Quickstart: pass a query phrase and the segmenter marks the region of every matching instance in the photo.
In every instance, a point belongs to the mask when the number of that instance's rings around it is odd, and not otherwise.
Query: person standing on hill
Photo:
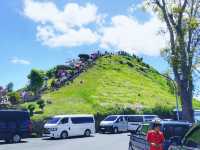
[[[153,129],[148,131],[147,136],[147,140],[150,146],[150,149],[148,150],[163,150],[163,145],[165,138],[164,140],[164,136],[163,134],[160,130],[160,125],[161,127],[160,120],[159,122],[158,120],[154,122],[153,125]]]

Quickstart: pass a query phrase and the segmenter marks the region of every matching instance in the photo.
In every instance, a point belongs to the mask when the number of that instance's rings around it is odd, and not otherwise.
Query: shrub
[[[130,62],[128,60],[127,65],[130,67],[134,67],[134,65]]]
[[[37,101],[37,103],[39,107],[41,110],[42,111],[44,111],[45,103],[45,101],[44,100],[41,100]]]
[[[173,107],[171,106],[161,104],[157,104],[152,108],[143,108],[142,112],[144,113],[142,114],[155,114],[161,117],[165,117],[170,118],[168,117],[173,117],[174,113],[173,111]]]
[[[31,116],[33,116],[35,108],[35,105],[33,104],[29,104],[27,108],[28,108],[30,115]]]

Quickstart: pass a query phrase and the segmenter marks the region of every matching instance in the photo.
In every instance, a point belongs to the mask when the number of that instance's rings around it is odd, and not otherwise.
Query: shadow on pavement
[[[18,144],[27,143],[27,141],[22,141],[19,143],[8,143],[4,141],[0,141],[0,145],[9,145]]]
[[[78,136],[68,137],[67,139],[53,138],[45,137],[41,139],[43,140],[50,140],[48,141],[55,140],[71,140],[81,138],[92,138],[96,136],[91,135],[93,136],[88,137],[82,136]]]

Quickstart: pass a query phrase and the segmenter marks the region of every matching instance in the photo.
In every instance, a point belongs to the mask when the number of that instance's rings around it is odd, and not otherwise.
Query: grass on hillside
[[[86,72],[82,73],[79,77],[75,79],[73,83],[67,86],[61,88],[57,91],[48,93],[43,95],[42,97],[45,101],[49,100],[53,103],[46,105],[44,113],[39,115],[35,115],[33,119],[39,119],[57,114],[64,114],[71,113],[69,114],[80,113],[92,113],[94,114],[98,112],[105,113],[114,108],[118,109],[118,107],[130,107],[133,109],[140,106],[150,108],[160,105],[168,107],[175,107],[175,98],[170,92],[169,86],[167,85],[167,81],[161,76],[153,68],[149,68],[142,63],[139,63],[137,60],[127,56],[105,56],[97,60],[95,65]],[[195,101],[195,106],[198,106],[200,109],[200,103]],[[29,103],[26,103],[22,105],[26,108]],[[84,81],[81,85],[80,81]]]

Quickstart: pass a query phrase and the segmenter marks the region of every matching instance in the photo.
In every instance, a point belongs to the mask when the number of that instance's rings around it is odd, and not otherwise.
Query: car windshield
[[[191,133],[188,137],[187,140],[188,141],[187,144],[192,145],[196,145],[200,146],[200,127],[197,128],[193,131]]]
[[[61,118],[56,117],[52,117],[54,118],[49,119],[47,123],[50,124],[57,124],[60,119]]]
[[[103,120],[105,121],[115,121],[117,118],[117,116],[109,116],[105,119]]]

